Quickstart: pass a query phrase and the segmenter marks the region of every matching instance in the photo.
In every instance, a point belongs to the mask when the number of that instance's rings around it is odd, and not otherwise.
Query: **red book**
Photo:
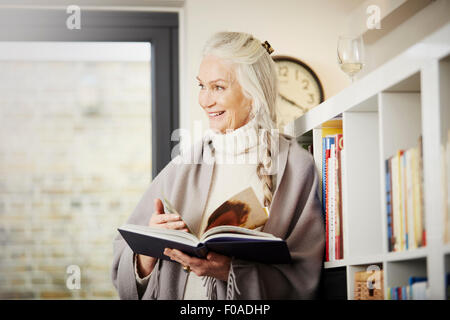
[[[325,191],[326,197],[325,201],[326,205],[325,207],[326,221],[326,255],[325,259],[326,261],[330,261],[329,247],[330,246],[329,239],[329,225],[328,204],[328,193],[329,195],[328,189],[329,191],[328,183],[329,179],[328,178],[328,159],[330,155],[330,149],[326,149],[326,154],[325,159],[326,167],[325,172],[326,180],[325,178],[326,184],[325,188],[326,192]]]
[[[335,146],[336,154],[336,180],[335,178],[336,184],[336,211],[335,228],[336,232],[335,243],[336,251],[335,253],[336,259],[343,259],[343,240],[342,217],[342,192],[341,169],[342,171],[341,157],[340,155],[343,148],[343,134],[335,134],[336,148]]]

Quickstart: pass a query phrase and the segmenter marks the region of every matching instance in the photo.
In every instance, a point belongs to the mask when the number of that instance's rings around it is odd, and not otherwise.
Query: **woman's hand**
[[[231,262],[231,258],[214,252],[209,252],[206,259],[202,259],[194,257],[187,255],[180,251],[176,249],[172,249],[166,248],[163,253],[168,256],[173,260],[178,262],[184,266],[189,266],[191,271],[192,271],[198,276],[210,276],[218,279],[223,281],[227,281]]]
[[[184,231],[188,231],[187,227],[185,223],[178,214],[165,214],[163,205],[161,199],[155,199],[154,203],[155,211],[152,215],[149,221],[148,225],[153,227],[171,229],[176,229]],[[137,255],[137,268],[139,276],[143,278],[150,274],[153,269],[155,265],[157,260],[156,258],[143,255]]]

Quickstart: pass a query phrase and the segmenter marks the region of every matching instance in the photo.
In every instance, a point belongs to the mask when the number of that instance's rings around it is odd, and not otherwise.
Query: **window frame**
[[[154,12],[81,9],[80,21],[81,19],[80,29],[67,29],[66,22],[70,14],[66,12],[66,8],[56,9],[0,9],[0,41],[51,41],[134,42],[151,42],[151,101],[152,175],[153,179],[170,161],[175,142],[170,140],[172,132],[179,127],[179,48],[178,44],[179,30],[179,17],[177,12]]]

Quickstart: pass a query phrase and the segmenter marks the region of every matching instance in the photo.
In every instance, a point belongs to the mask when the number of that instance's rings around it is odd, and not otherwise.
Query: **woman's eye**
[[[202,84],[198,84],[198,85],[202,90],[204,87],[204,85]]]
[[[221,86],[215,86],[215,89],[219,91],[223,91],[225,88]]]

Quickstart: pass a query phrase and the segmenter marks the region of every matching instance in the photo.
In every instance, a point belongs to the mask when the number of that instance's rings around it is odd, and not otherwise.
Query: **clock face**
[[[276,64],[279,83],[279,98],[277,102],[277,125],[280,130],[288,123],[294,120],[322,102],[323,102],[323,90],[320,81],[316,75],[307,65],[300,61],[291,57],[275,56],[274,60]]]

